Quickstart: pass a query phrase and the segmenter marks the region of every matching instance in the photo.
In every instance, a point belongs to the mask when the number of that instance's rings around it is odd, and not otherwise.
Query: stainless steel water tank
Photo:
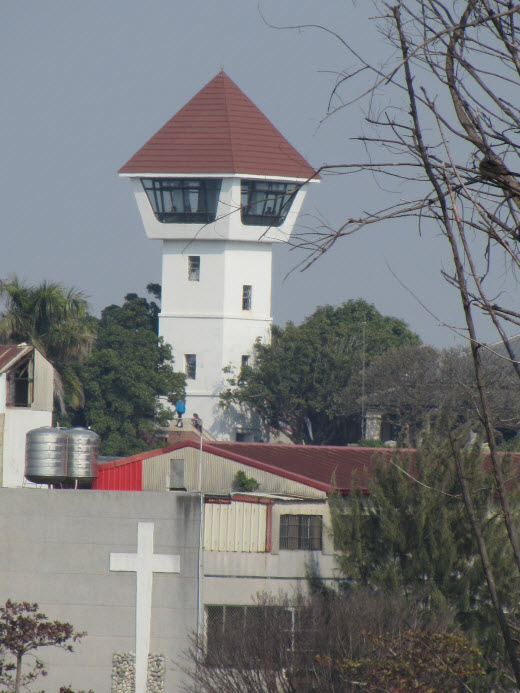
[[[42,427],[29,431],[26,435],[25,476],[28,480],[34,483],[57,483],[65,480],[67,476],[67,449],[68,441],[66,431],[62,429],[47,427]]]
[[[66,431],[68,442],[68,454],[67,477],[68,481],[80,480],[83,481],[94,481],[97,477],[98,456],[99,444],[99,436],[93,431],[83,428],[77,427]]]

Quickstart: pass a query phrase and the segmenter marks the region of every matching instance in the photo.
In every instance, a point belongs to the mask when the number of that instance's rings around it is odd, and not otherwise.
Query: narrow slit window
[[[252,308],[252,285],[243,285],[242,304],[242,310],[246,311],[250,311]]]
[[[185,354],[185,374],[187,379],[196,380],[196,354]]]
[[[200,280],[200,256],[188,256],[188,281],[199,282]]]

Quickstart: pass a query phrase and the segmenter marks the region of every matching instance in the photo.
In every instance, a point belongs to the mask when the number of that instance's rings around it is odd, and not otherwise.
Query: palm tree
[[[90,352],[95,336],[91,319],[87,312],[88,305],[83,293],[74,289],[67,289],[57,282],[44,282],[37,286],[30,286],[19,280],[18,276],[13,276],[7,281],[0,281],[0,297],[6,309],[0,314],[0,341],[12,343],[26,342],[37,348],[55,367],[55,396],[63,413],[66,401],[72,409],[76,409],[84,404],[83,388],[72,364],[84,361]]]

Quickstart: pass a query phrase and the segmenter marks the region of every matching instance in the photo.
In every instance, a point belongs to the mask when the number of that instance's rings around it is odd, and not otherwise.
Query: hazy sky
[[[132,291],[144,294],[147,282],[160,282],[161,244],[146,239],[128,180],[118,178],[117,169],[223,67],[227,73],[313,166],[350,161],[355,149],[351,138],[359,132],[362,114],[354,107],[320,126],[337,73],[353,62],[343,46],[324,32],[310,29],[288,31],[269,27],[261,15],[274,25],[317,23],[333,28],[357,49],[383,56],[385,47],[364,19],[368,3],[343,0],[259,0],[112,0],[3,0],[0,4],[1,114],[1,210],[0,278],[16,274],[33,284],[48,278],[84,290],[95,313]],[[284,278],[303,256],[279,247],[274,251],[273,314],[276,323],[299,322],[319,305],[361,297],[373,303],[383,313],[401,317],[429,344],[452,345],[455,337],[424,310],[403,284],[444,321],[462,325],[456,293],[439,277],[446,245],[434,231],[420,237],[413,223],[382,227],[340,241],[331,253],[304,273],[294,272]],[[300,223],[309,227],[320,214],[335,224],[369,206],[378,187],[353,178],[327,177],[309,190]]]

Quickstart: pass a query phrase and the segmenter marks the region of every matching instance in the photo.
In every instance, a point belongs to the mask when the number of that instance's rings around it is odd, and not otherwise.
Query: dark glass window
[[[200,281],[200,256],[188,256],[188,280],[198,282]]]
[[[267,225],[277,227],[283,224],[290,209],[299,186],[297,184],[255,180],[241,180],[241,220],[244,225]]]
[[[320,551],[322,548],[322,517],[319,515],[282,515],[280,519],[280,549],[301,550],[312,550]]]
[[[15,406],[26,407],[31,405],[33,401],[33,361],[30,359],[19,365],[7,375],[7,395],[6,402],[7,406]]]
[[[252,285],[243,285],[242,308],[242,310],[246,311],[250,311],[252,308]]]
[[[221,179],[187,179],[165,178],[148,178],[140,180],[157,219],[162,223],[207,223],[215,220],[221,184]]]
[[[188,379],[196,379],[196,354],[185,354],[185,374]]]

